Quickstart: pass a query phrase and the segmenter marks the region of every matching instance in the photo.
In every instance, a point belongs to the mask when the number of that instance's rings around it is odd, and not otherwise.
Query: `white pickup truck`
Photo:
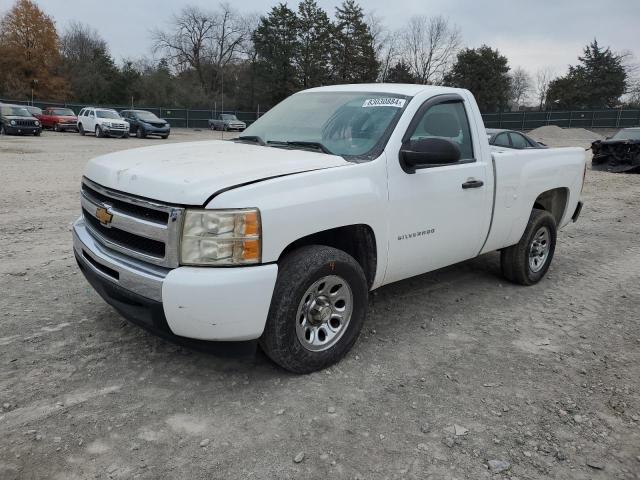
[[[90,160],[81,184],[82,215],[73,226],[75,257],[88,280],[107,302],[127,318],[163,336],[211,341],[258,341],[266,354],[280,366],[299,374],[320,369],[340,360],[354,344],[365,320],[370,290],[500,249],[503,275],[518,284],[533,285],[544,276],[554,255],[557,230],[578,218],[585,171],[585,152],[581,147],[522,151],[490,149],[482,119],[472,94],[465,90],[422,85],[366,84],[315,88],[295,94],[269,111],[234,141],[206,141],[156,146],[117,152]]]

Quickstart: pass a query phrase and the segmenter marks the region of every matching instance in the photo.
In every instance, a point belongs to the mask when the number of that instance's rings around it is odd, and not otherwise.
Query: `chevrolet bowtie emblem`
[[[107,226],[111,223],[113,216],[111,213],[109,213],[107,209],[102,207],[98,207],[96,210],[96,217],[100,222],[102,225]]]

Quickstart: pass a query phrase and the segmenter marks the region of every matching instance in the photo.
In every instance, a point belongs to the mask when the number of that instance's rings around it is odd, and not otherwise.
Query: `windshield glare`
[[[640,129],[636,130],[627,129],[623,129],[616,133],[612,138],[612,139],[619,140],[640,140]]]
[[[98,118],[115,119],[119,119],[121,118],[118,113],[114,111],[102,110],[97,110],[96,114]]]
[[[64,116],[75,116],[75,113],[70,109],[52,109],[51,112],[53,115]]]
[[[150,112],[142,111],[138,111],[137,110],[136,115],[140,120],[147,121],[159,121],[160,119],[154,114]]]
[[[1,111],[3,115],[12,116],[21,116],[30,117],[32,116],[30,112],[25,108],[24,107],[2,106]]]
[[[375,147],[381,142],[385,142],[389,127],[397,122],[409,98],[405,96],[381,93],[361,92],[303,92],[289,97],[266,113],[244,131],[243,136],[256,136],[267,142],[319,142],[333,154],[349,157],[371,157],[375,152]]]

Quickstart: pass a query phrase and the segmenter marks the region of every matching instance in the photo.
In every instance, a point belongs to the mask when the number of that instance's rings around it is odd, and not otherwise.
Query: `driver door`
[[[389,193],[390,209],[389,258],[385,281],[387,283],[430,271],[474,257],[478,254],[488,232],[493,198],[490,166],[482,158],[476,158],[475,152],[481,157],[479,143],[472,138],[468,114],[470,110],[462,97],[454,93],[433,97],[425,102],[418,110],[403,138],[403,144],[411,140],[418,140],[431,137],[442,138],[453,143],[460,149],[461,157],[456,163],[447,164],[422,165],[412,173],[406,171],[400,166],[399,157],[389,158]]]

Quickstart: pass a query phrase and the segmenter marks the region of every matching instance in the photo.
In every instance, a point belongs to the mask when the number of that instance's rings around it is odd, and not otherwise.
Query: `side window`
[[[507,132],[497,135],[493,143],[496,146],[511,148],[511,145],[509,139]]]
[[[463,103],[459,101],[436,104],[429,108],[418,122],[414,131],[410,136],[410,140],[416,140],[433,137],[444,138],[454,143],[460,148],[461,154],[461,160],[466,160],[473,159],[473,150],[471,134],[467,115]]]
[[[513,147],[514,148],[518,149],[522,149],[531,148],[531,146],[525,137],[517,133],[510,133],[510,135]]]
[[[95,116],[95,114],[93,110],[89,111],[89,116],[92,118],[96,117]]]
[[[78,115],[79,116],[84,116],[84,109],[81,109],[81,110]]]

